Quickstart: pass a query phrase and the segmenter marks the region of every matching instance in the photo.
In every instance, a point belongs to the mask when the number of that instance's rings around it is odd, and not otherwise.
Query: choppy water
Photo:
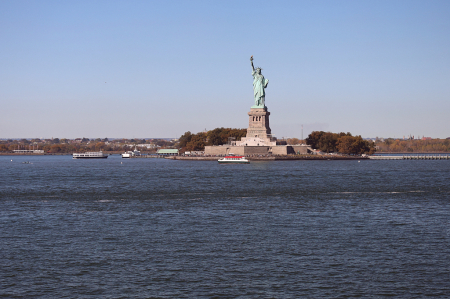
[[[123,159],[114,155],[105,160],[72,160],[70,156],[8,157],[0,156],[0,298],[300,298],[379,298],[388,297],[409,298],[436,297],[449,298],[450,291],[450,161],[298,161],[260,162],[247,165],[220,165],[216,162],[192,162],[157,159]],[[27,160],[34,164],[21,164]]]

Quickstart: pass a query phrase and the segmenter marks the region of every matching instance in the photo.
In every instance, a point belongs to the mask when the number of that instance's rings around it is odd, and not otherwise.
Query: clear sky
[[[312,131],[350,132],[363,137],[401,137],[409,135],[445,138],[450,136],[450,1],[394,1],[320,1],[171,1],[42,1],[2,0],[0,7],[0,138],[56,137],[61,138],[119,138],[178,137],[188,130],[194,133],[219,127],[246,128],[249,122],[247,114],[254,103],[253,96],[250,56],[254,55],[254,64],[263,68],[262,73],[270,82],[266,90],[266,105],[271,113],[270,124],[273,134],[278,137],[301,137],[302,123],[305,137]]]

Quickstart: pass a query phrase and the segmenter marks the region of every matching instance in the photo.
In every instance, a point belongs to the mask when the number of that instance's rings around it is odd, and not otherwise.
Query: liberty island
[[[272,135],[269,119],[270,113],[266,105],[266,94],[265,90],[268,86],[269,80],[263,76],[261,67],[254,67],[253,60],[253,55],[250,59],[252,69],[254,105],[250,109],[248,113],[249,119],[249,123],[246,136],[239,141],[234,141],[227,145],[213,146],[205,146],[205,155],[225,155],[231,153],[242,155],[276,155],[301,154],[306,154],[312,152],[312,148],[306,145],[287,145],[285,141],[277,141],[277,138]]]

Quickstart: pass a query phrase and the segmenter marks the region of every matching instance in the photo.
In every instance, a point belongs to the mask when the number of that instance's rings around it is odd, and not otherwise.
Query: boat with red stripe
[[[239,156],[231,153],[226,156],[218,160],[219,163],[224,164],[249,164],[250,162],[249,160],[244,157],[246,156]]]

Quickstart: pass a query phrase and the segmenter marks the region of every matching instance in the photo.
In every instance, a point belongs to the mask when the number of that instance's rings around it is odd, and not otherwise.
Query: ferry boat
[[[251,162],[248,160],[243,156],[238,156],[230,153],[228,156],[226,156],[218,160],[219,163],[224,164],[232,164],[230,163],[237,164],[248,164]]]
[[[98,152],[93,152],[77,153],[73,153],[73,159],[87,159],[104,158],[108,158],[108,155],[103,153],[102,151]]]

